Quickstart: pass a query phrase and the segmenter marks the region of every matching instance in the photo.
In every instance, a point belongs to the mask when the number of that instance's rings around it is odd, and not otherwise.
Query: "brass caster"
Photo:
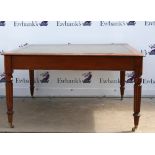
[[[14,125],[11,123],[9,123],[10,128],[14,128]]]
[[[132,128],[132,132],[135,132],[137,130],[138,126],[136,126]]]

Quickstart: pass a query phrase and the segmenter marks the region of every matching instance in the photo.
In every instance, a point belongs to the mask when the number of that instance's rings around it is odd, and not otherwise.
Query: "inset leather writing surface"
[[[131,47],[127,44],[68,44],[70,45],[64,44],[31,44],[33,45],[28,45],[17,49],[15,50],[9,51],[2,53],[5,55],[103,55],[114,56],[112,55],[119,56],[143,56],[142,54]]]

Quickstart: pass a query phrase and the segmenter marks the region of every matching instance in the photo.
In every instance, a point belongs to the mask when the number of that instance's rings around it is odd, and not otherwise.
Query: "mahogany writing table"
[[[11,127],[13,127],[13,86],[12,79],[13,70],[19,69],[22,70],[29,70],[30,82],[30,88],[31,96],[33,96],[34,88],[34,70],[44,69],[53,70],[105,70],[120,71],[120,88],[121,98],[123,99],[124,92],[125,86],[125,71],[134,71],[134,109],[134,123],[133,132],[138,127],[140,114],[141,94],[141,82],[143,58],[143,55],[127,44],[67,44],[69,45],[61,44],[49,44],[45,45],[38,44],[34,45],[28,45],[24,47],[11,51],[5,52],[3,53],[4,57],[5,70],[6,78],[6,99],[7,107],[8,121]]]

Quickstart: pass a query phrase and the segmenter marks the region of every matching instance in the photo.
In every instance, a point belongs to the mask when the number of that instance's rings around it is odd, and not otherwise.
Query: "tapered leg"
[[[13,80],[12,76],[13,70],[12,71],[11,60],[11,56],[5,56],[5,68],[6,84],[6,98],[7,108],[7,112],[9,125],[12,129],[14,127],[13,124],[13,85],[12,78]]]
[[[29,70],[29,74],[30,84],[30,89],[31,97],[33,97],[34,91],[34,70]]]
[[[141,87],[142,77],[141,79],[142,73],[142,61],[141,58],[138,62],[137,60],[138,65],[137,63],[137,69],[135,70],[134,83],[135,83],[134,86],[134,114],[133,112],[134,120],[134,128],[133,126],[132,131],[135,131],[138,127],[140,114],[141,98]]]
[[[120,88],[121,100],[123,100],[125,87],[125,71],[120,71]]]

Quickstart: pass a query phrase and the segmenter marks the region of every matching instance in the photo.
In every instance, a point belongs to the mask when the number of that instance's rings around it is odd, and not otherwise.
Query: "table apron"
[[[11,57],[12,69],[37,69],[66,70],[133,70],[135,69],[135,65],[137,60],[142,59],[142,57],[130,56],[92,56],[80,55],[76,56],[60,55],[59,56],[55,55],[30,55],[10,55],[12,56],[7,55],[4,57]]]

